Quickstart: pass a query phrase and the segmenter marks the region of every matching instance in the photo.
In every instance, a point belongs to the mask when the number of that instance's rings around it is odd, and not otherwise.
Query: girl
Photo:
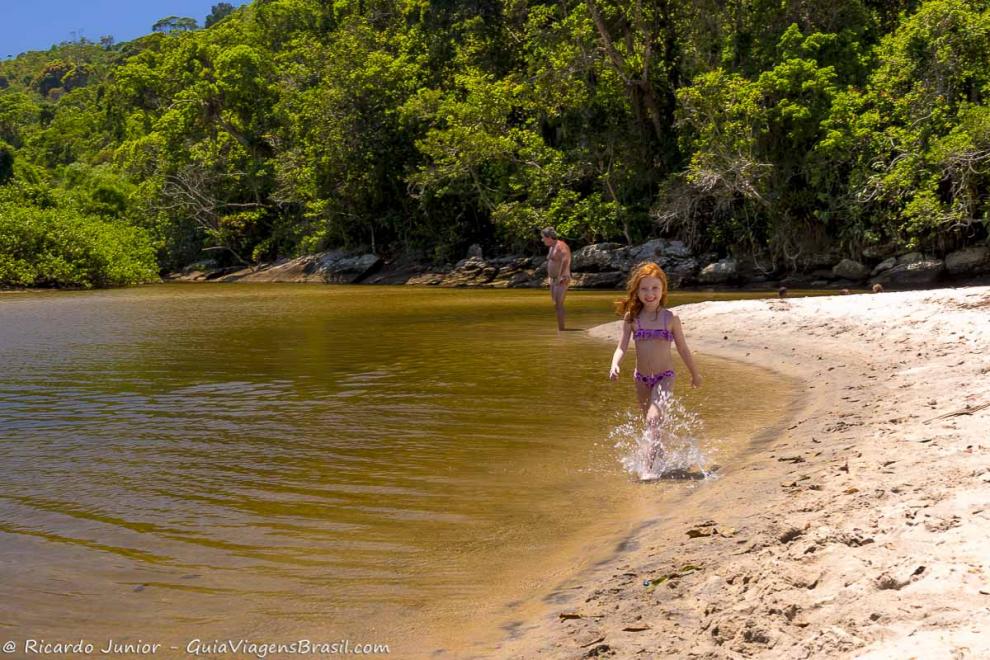
[[[685,340],[680,319],[666,308],[668,288],[666,275],[657,264],[647,261],[633,271],[627,285],[627,298],[616,302],[617,313],[623,316],[624,323],[618,345],[613,355],[609,378],[616,381],[620,372],[619,364],[628,348],[630,336],[636,341],[636,366],[634,375],[637,397],[649,429],[651,449],[647,465],[651,465],[659,449],[657,434],[662,418],[662,406],[672,390],[675,376],[670,343],[676,344],[678,352],[691,374],[691,387],[701,387],[702,380]]]

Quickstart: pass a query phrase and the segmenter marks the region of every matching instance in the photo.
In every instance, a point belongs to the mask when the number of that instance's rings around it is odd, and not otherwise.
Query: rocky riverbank
[[[635,265],[644,261],[657,261],[668,274],[672,288],[701,287],[770,287],[852,289],[878,285],[886,289],[930,288],[947,283],[976,283],[990,279],[990,248],[980,245],[947,253],[943,259],[919,252],[897,253],[893,248],[865,250],[858,261],[828,253],[803,255],[786,267],[772,265],[757,258],[719,258],[712,254],[696,255],[680,240],[655,239],[633,247],[608,242],[590,245],[574,251],[572,265],[574,288],[620,288]],[[541,256],[511,256],[484,257],[480,248],[474,245],[467,256],[457,263],[438,266],[410,256],[386,259],[372,253],[352,253],[336,250],[244,268],[219,268],[215,262],[199,262],[165,278],[171,281],[357,283],[451,287],[534,288],[545,286],[547,261]]]

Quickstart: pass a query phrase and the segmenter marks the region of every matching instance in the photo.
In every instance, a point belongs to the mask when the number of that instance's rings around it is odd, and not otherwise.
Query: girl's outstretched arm
[[[702,378],[694,362],[693,357],[685,339],[681,322],[678,316],[674,315],[672,321],[671,327],[679,355],[691,373],[692,379],[691,383],[692,387],[700,387],[702,383]]]
[[[621,334],[618,345],[613,355],[609,376],[612,381],[616,380],[620,372],[619,364],[628,348],[633,326],[632,321],[626,320],[623,324],[622,334]]]

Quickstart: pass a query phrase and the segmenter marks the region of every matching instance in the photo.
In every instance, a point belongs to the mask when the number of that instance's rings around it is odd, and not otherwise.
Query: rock
[[[317,261],[313,270],[327,283],[356,283],[361,281],[382,263],[381,258],[374,254],[348,255],[334,251],[330,253],[326,253]]]
[[[516,273],[509,277],[506,284],[507,288],[540,288],[544,286],[545,277],[540,277],[534,270],[528,269]]]
[[[599,243],[586,246],[573,253],[571,265],[572,271],[585,272],[602,272],[620,270],[627,270],[629,266],[629,249],[617,243]]]
[[[496,288],[535,288],[543,286],[546,277],[538,275],[533,263],[539,261],[538,259],[522,257],[510,257],[491,260],[489,263],[494,266],[498,266],[498,271],[495,278],[487,285]]]
[[[668,277],[668,283],[671,288],[676,289],[695,281],[698,268],[697,262],[692,259],[683,261],[672,267],[663,267]]]
[[[172,272],[163,276],[163,280],[167,282],[187,282],[206,281],[206,273],[199,271],[192,271],[188,273]],[[0,286],[0,290],[3,290],[5,287]]]
[[[865,247],[862,252],[863,258],[871,260],[886,259],[894,255],[896,251],[896,245],[889,243],[886,244],[870,246]]]
[[[483,269],[489,265],[487,261],[480,257],[469,256],[457,262],[454,266],[452,272],[460,271],[469,272],[475,272]]]
[[[413,275],[406,280],[405,284],[410,285],[419,285],[438,286],[443,283],[445,276],[441,273],[425,273],[417,275]]]
[[[188,265],[181,270],[181,273],[185,275],[195,272],[208,272],[216,270],[219,268],[219,264],[213,259],[206,259]]]
[[[283,259],[270,264],[265,264],[254,267],[243,268],[226,274],[216,279],[222,282],[300,282],[319,281],[314,277],[310,277],[306,272],[306,267],[311,263],[312,257],[303,257],[296,259]]]
[[[630,270],[641,263],[646,262],[655,262],[660,264],[666,255],[668,242],[663,239],[653,239],[641,245],[629,248],[629,268]]]
[[[832,274],[837,277],[853,281],[861,281],[866,279],[870,274],[870,269],[858,262],[848,259],[844,259],[833,267]]]
[[[728,258],[705,266],[701,271],[698,277],[699,281],[706,284],[722,284],[727,283],[735,279],[737,275],[737,263],[734,259]]]
[[[984,273],[990,270],[990,248],[982,246],[964,248],[948,254],[945,259],[945,267],[950,275],[964,275]]]
[[[931,285],[936,283],[944,270],[944,263],[940,260],[924,260],[907,263],[900,263],[892,268],[881,273],[871,283],[879,284],[885,288],[907,288]]]
[[[617,288],[622,286],[626,278],[626,274],[621,271],[608,271],[610,272],[592,273],[573,273],[573,277],[572,286],[579,288]]]
[[[204,279],[214,279],[220,282],[232,282],[245,280],[245,278],[257,277],[260,278],[264,276],[260,274],[267,268],[281,265],[288,262],[288,260],[282,260],[269,265],[265,265],[254,267],[227,269],[214,272]],[[273,280],[259,279],[253,281],[283,281],[281,280]],[[290,281],[307,281],[303,279],[298,280],[287,280]],[[252,281],[250,278],[245,281]]]
[[[480,257],[469,257],[457,263],[452,271],[445,276],[439,286],[444,287],[458,287],[477,286],[487,284],[494,280],[499,271],[498,267],[491,265]]]
[[[505,279],[516,273],[521,271],[529,265],[529,260],[522,258],[515,258],[509,261],[499,260],[493,260],[489,262],[490,265],[498,268],[497,278],[501,279]]]
[[[508,265],[521,262],[529,262],[528,258],[517,256],[502,256],[488,259],[487,262],[491,265],[501,268]]]
[[[690,259],[694,256],[690,249],[681,241],[678,240],[668,241],[663,256],[675,259]]]
[[[831,268],[826,269],[818,269],[810,273],[810,276],[814,279],[828,281],[835,279],[835,277]]]
[[[808,272],[821,269],[830,269],[840,258],[840,256],[830,251],[825,251],[821,252],[813,252],[801,255],[796,259],[796,264],[801,271]]]
[[[693,259],[687,259],[671,264],[661,264],[668,278],[668,283],[671,288],[678,288],[687,283],[692,282],[696,279],[698,271],[698,262]]]
[[[707,252],[697,256],[699,263],[704,264],[709,264],[715,262],[719,260],[719,255],[714,252]]]
[[[583,273],[611,273],[620,272],[626,275],[638,264],[650,261],[658,263],[668,276],[670,287],[679,287],[684,280],[693,279],[698,268],[698,262],[688,247],[682,241],[670,241],[661,238],[651,240],[641,245],[628,247],[615,243],[600,243],[587,246],[574,253],[571,266],[576,286],[598,288],[602,286],[614,286],[611,284],[605,285],[600,282],[610,282],[614,275],[603,278],[583,278]]]
[[[629,254],[629,271],[641,262],[652,261],[658,263],[668,276],[669,287],[678,288],[686,281],[694,279],[699,267],[698,261],[688,247],[682,241],[668,241],[664,239],[654,239],[640,246],[631,248]]]
[[[243,270],[245,274],[253,273],[255,269],[245,269],[241,266],[237,266],[221,268],[215,259],[205,259],[190,264],[186,266],[179,271],[167,274],[163,277],[167,281],[190,282],[198,282],[216,280],[226,275]]]
[[[373,254],[355,255],[339,250],[332,250],[326,252],[290,259],[280,260],[272,264],[245,269],[219,277],[219,281],[232,282],[314,282],[337,283],[357,283],[374,271],[381,263],[381,258]]]
[[[870,275],[874,277],[882,272],[890,269],[894,267],[897,263],[897,259],[894,257],[890,257],[876,265],[872,271]]]
[[[911,252],[898,256],[896,260],[896,265],[905,265],[920,262],[926,260],[921,252]]]
[[[572,272],[599,272],[622,271],[627,273],[640,263],[651,261],[659,264],[669,275],[676,274],[681,278],[693,274],[697,269],[697,261],[688,247],[682,241],[670,241],[661,238],[651,240],[641,245],[628,247],[615,243],[600,243],[587,246],[575,252],[572,259]]]
[[[546,257],[510,255],[485,260],[480,246],[476,244],[469,247],[467,257],[453,265],[431,264],[425,253],[407,253],[386,263],[374,254],[357,254],[336,250],[244,268],[240,267],[208,271],[202,269],[216,264],[199,263],[190,265],[183,274],[175,273],[169,279],[193,280],[216,279],[223,281],[268,282],[312,282],[394,284],[417,284],[451,287],[470,287],[526,288],[546,286]],[[699,262],[683,242],[664,239],[654,239],[642,245],[629,247],[616,243],[597,243],[576,251],[572,260],[573,286],[587,288],[610,288],[621,286],[633,264],[642,261],[656,261],[665,270],[672,288],[695,278]]]
[[[778,282],[780,286],[789,289],[794,289],[809,288],[813,278],[805,274],[793,273]]]
[[[383,284],[396,285],[409,284],[411,280],[420,276],[435,277],[436,273],[430,273],[424,259],[407,256],[403,256],[398,259],[386,262],[372,274],[362,280],[362,283],[371,284]]]
[[[632,266],[645,261],[661,262],[661,267],[664,261],[672,262],[677,260],[693,258],[691,251],[680,241],[668,241],[664,239],[653,239],[641,245],[630,248],[629,253]]]
[[[221,281],[224,276],[230,275],[239,272],[243,274],[248,274],[255,271],[251,269],[243,269],[238,266],[233,266],[229,267],[221,268],[205,274],[204,280],[208,281],[212,281],[214,280]]]

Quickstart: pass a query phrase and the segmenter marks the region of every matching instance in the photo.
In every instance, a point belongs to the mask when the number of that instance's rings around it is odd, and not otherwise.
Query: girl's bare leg
[[[636,381],[636,391],[638,400],[646,422],[649,447],[647,457],[647,466],[651,469],[662,448],[659,440],[660,428],[662,421],[660,394],[660,387],[652,387],[640,381]]]
[[[636,379],[635,384],[637,399],[642,413],[645,420],[651,399],[651,388],[646,384]]]
[[[650,397],[648,406],[646,412],[646,423],[649,430],[650,438],[650,452],[648,458],[648,465],[652,468],[657,458],[663,454],[663,447],[661,441],[661,430],[664,420],[665,407],[664,392],[661,387],[652,387],[650,393]]]

